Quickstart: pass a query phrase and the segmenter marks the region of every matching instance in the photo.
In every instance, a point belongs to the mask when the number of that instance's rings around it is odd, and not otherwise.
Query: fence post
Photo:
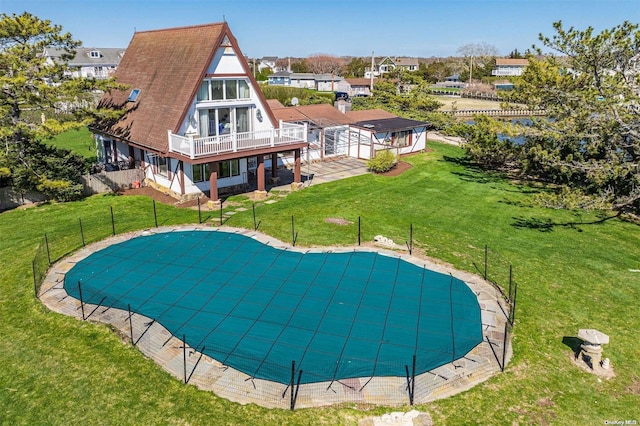
[[[358,220],[358,246],[362,245],[361,244],[361,218],[359,215]]]
[[[292,214],[291,219],[292,237],[292,245],[295,246],[297,238],[297,232],[295,232],[294,217]]]
[[[488,256],[488,247],[489,246],[485,245],[484,258],[484,279],[486,282],[487,278],[487,274]]]
[[[515,320],[516,305],[517,297],[517,286],[518,288],[517,282],[515,282],[513,299],[512,303],[511,318],[511,324],[514,324]]]
[[[509,268],[509,285],[508,296],[508,300],[511,304],[512,296],[512,277],[513,275],[512,266],[510,263]]]
[[[412,254],[413,240],[413,228],[411,223],[410,226],[410,230],[409,247],[409,252],[410,256]]]
[[[154,220],[155,226],[157,229],[158,225],[157,218],[156,204],[155,200],[151,200],[153,201],[153,208]]]
[[[455,346],[454,323],[453,299],[452,290],[454,277],[450,272],[450,282],[449,294],[450,316],[450,326],[452,339],[451,344],[452,342],[452,361],[456,359],[455,354]]]
[[[292,360],[291,369],[290,392],[291,390],[290,406],[290,410],[292,411],[294,410],[295,402],[294,396],[295,396],[294,388],[295,378],[295,360]]]
[[[36,266],[36,261],[35,258],[32,262],[32,269],[34,280],[34,290],[35,296],[37,299],[38,295],[37,285]]]
[[[219,218],[220,223],[219,226],[222,226],[223,224],[223,205],[222,200],[220,203]]]
[[[128,304],[129,323],[130,327],[130,333],[131,341],[134,347],[135,347],[136,344],[133,337],[132,315],[131,311],[130,304]]]
[[[253,217],[254,231],[258,230],[257,229],[256,217],[255,210],[255,203],[252,202],[252,209]]]
[[[112,235],[115,236],[115,224],[114,219],[113,208],[111,205],[110,208],[111,221],[112,227]]]
[[[416,361],[416,355],[414,352],[413,356],[412,365],[412,375],[411,388],[410,401],[410,405],[413,406],[414,404],[415,384]]]
[[[85,320],[84,308],[82,292],[81,285],[81,280],[78,280],[78,284],[79,294],[81,306],[82,319]]]
[[[198,215],[199,220],[199,224],[203,223],[202,222],[201,213],[201,207],[200,198],[198,195],[197,199]]]
[[[81,236],[83,248],[85,245],[85,241],[84,236],[82,222],[80,217],[79,219],[79,223]]]
[[[504,371],[505,367],[506,353],[506,346],[508,341],[508,337],[507,335],[508,333],[509,321],[506,321],[505,324],[504,334],[503,343],[503,350],[501,367],[501,371]]]
[[[47,234],[45,232],[44,236],[45,240],[45,244],[46,248],[48,261],[49,265],[51,265],[51,260],[49,247]]]
[[[184,382],[186,385],[187,381],[187,376],[186,357],[186,337],[184,333],[183,335],[183,357],[184,365],[183,363],[184,378]]]

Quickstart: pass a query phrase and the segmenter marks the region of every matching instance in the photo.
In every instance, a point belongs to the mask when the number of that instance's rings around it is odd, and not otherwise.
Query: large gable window
[[[197,96],[197,101],[239,100],[248,99],[251,97],[249,85],[247,81],[243,79],[213,79],[203,81],[198,91]]]

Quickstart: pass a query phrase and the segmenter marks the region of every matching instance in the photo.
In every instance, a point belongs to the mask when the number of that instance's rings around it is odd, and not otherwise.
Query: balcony
[[[279,128],[248,132],[234,133],[217,136],[202,137],[182,136],[168,132],[169,144],[169,151],[181,154],[192,159],[196,159],[205,157],[272,147],[284,147],[288,145],[306,142],[307,126],[281,122]]]

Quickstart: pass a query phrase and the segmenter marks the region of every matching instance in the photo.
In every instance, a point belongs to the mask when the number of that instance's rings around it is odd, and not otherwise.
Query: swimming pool
[[[274,247],[244,235],[218,230],[195,230],[160,233],[137,237],[97,251],[80,261],[65,275],[64,287],[69,295],[79,299],[81,289],[84,302],[136,312],[160,323],[175,336],[184,336],[191,347],[252,377],[285,383],[291,380],[291,362],[295,361],[300,374],[299,383],[312,383],[360,377],[405,376],[405,367],[416,355],[416,374],[428,371],[462,357],[480,343],[483,338],[479,305],[476,296],[464,282],[451,276],[429,270],[396,257],[372,251],[346,250],[335,252],[316,250],[299,251]]]

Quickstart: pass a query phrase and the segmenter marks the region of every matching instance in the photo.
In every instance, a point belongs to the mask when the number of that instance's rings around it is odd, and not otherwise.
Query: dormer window
[[[93,50],[89,52],[89,57],[92,58],[100,58],[101,56],[101,55],[100,51],[96,50]]]
[[[127,102],[135,102],[140,92],[140,89],[133,89],[130,94],[127,100]]]

